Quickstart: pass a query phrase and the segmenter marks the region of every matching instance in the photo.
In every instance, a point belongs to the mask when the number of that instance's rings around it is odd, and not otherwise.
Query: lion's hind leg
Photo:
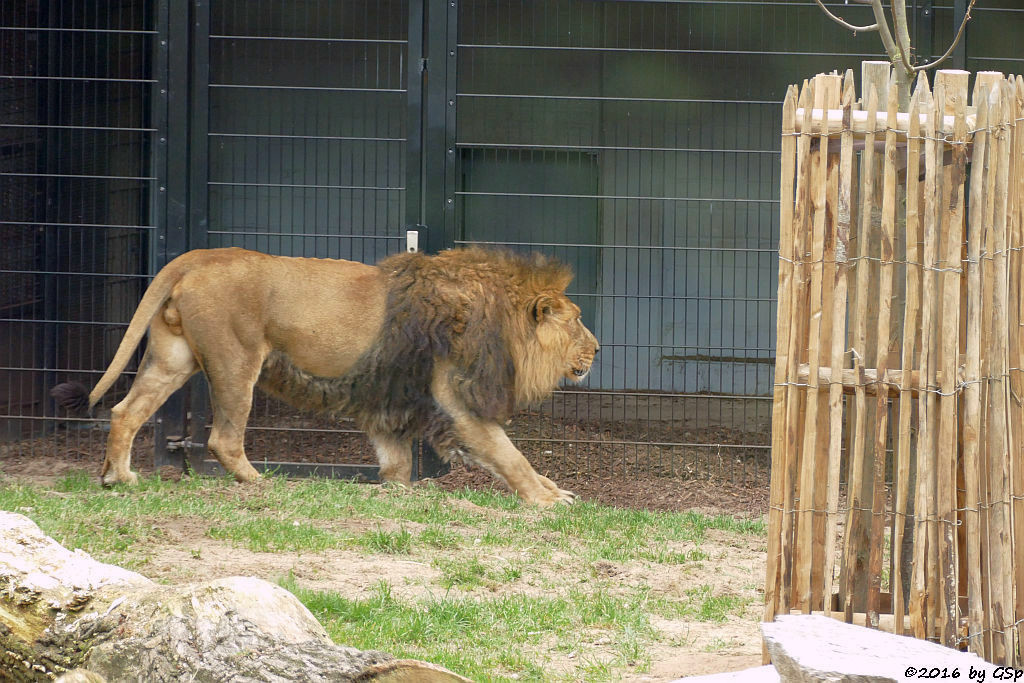
[[[260,474],[249,462],[244,449],[244,433],[252,406],[253,392],[261,370],[263,358],[242,348],[225,349],[223,344],[216,357],[204,362],[204,369],[210,384],[212,398],[213,422],[209,438],[208,447],[222,466],[240,482],[251,482],[259,479]]]
[[[158,315],[151,324],[149,344],[141,363],[139,371],[126,397],[112,409],[110,431],[108,436],[106,457],[101,472],[101,479],[104,485],[119,483],[135,484],[138,476],[130,470],[131,445],[138,430],[167,399],[171,394],[183,385],[199,369],[191,349],[183,337],[171,331]]]
[[[412,457],[412,440],[403,439],[391,434],[376,432],[368,432],[368,436],[375,449],[379,464],[381,481],[410,487],[411,481]]]

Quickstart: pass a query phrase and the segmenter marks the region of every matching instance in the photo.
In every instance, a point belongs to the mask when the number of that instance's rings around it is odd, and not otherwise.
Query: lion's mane
[[[403,253],[386,258],[378,264],[388,278],[385,318],[379,336],[350,372],[339,378],[315,377],[298,369],[282,354],[272,353],[265,363],[260,385],[301,408],[351,415],[363,429],[395,434],[405,438],[425,438],[444,456],[459,448],[450,419],[433,400],[430,389],[435,367],[439,364],[452,368],[449,384],[465,407],[480,418],[504,421],[522,406],[548,395],[563,374],[564,357],[540,346],[533,309],[541,296],[561,297],[573,276],[566,265],[540,255],[523,256],[510,252],[470,247],[429,256],[421,253]]]

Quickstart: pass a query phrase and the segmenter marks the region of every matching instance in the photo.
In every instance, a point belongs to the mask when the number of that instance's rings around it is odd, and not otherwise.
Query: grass
[[[449,593],[425,601],[414,603],[396,598],[389,584],[379,583],[369,598],[351,599],[332,593],[307,590],[291,579],[282,581],[283,586],[294,593],[321,621],[333,639],[362,649],[381,649],[397,656],[430,659],[475,680],[490,680],[499,672],[514,673],[519,680],[543,678],[543,664],[523,655],[546,640],[596,629],[613,633],[616,657],[603,667],[610,673],[623,667],[649,661],[644,648],[654,635],[642,595],[632,595],[623,600],[607,594],[592,595],[583,591],[574,591],[563,597],[534,597],[515,595],[487,598],[475,598]]]
[[[542,511],[521,504],[517,498],[492,491],[444,492],[428,486],[405,492],[327,479],[292,481],[271,475],[256,486],[239,486],[226,479],[196,477],[173,483],[149,476],[132,488],[102,489],[85,473],[72,473],[48,487],[0,481],[0,508],[26,514],[48,534],[69,548],[81,548],[101,560],[141,571],[165,541],[168,519],[196,532],[184,545],[195,561],[203,560],[203,543],[221,543],[250,552],[297,555],[336,552],[375,558],[380,567],[392,561],[421,566],[424,578],[381,579],[370,591],[346,595],[310,587],[294,576],[276,577],[317,616],[337,643],[433,661],[476,680],[618,680],[627,672],[642,672],[650,666],[652,646],[679,640],[660,634],[651,619],[677,619],[711,625],[745,613],[758,594],[752,584],[738,593],[715,588],[709,581],[724,551],[706,552],[710,532],[715,532],[716,547],[762,542],[766,533],[763,521],[693,513],[668,513],[614,508],[588,503]],[[684,576],[695,576],[679,591],[652,588],[644,577]]]

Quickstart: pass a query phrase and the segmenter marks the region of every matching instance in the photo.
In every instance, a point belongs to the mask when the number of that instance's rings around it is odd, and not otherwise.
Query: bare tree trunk
[[[877,32],[887,56],[895,69],[899,92],[899,109],[904,112],[909,105],[911,87],[917,73],[936,67],[948,58],[962,38],[976,0],[970,1],[958,31],[945,53],[934,61],[926,64],[914,64],[913,49],[910,39],[905,0],[892,0],[891,12],[892,24],[891,29],[881,0],[858,0],[864,4],[869,4],[876,23],[867,25],[853,25],[829,10],[821,0],[814,0],[827,17],[847,29],[856,32]]]

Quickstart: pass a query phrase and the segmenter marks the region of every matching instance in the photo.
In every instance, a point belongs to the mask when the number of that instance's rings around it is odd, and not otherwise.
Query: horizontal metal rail
[[[779,149],[732,149],[669,147],[606,145],[586,145],[514,143],[492,143],[484,141],[478,142],[459,142],[455,145],[461,149],[466,149],[540,151],[609,151],[654,152],[702,153],[727,154],[763,154],[776,156],[780,154]]]
[[[28,123],[0,123],[0,128],[34,129],[47,130],[97,131],[102,132],[133,132],[152,133],[158,130],[154,128],[142,127],[122,127],[90,125],[63,125]]]
[[[351,479],[372,482],[379,481],[379,467],[375,465],[279,462],[254,460],[250,462],[257,471],[265,474],[270,473],[276,473],[296,477],[319,477],[333,479]],[[218,475],[228,474],[216,460],[202,460],[203,473],[207,474]]]
[[[211,34],[209,38],[219,40],[240,40],[306,42],[339,43],[378,44],[408,45],[408,40],[400,39],[345,38],[294,36],[270,36],[223,34]]]
[[[236,133],[215,131],[208,133],[209,137],[256,139],[271,139],[329,141],[392,142],[402,143],[407,142],[407,138],[391,137],[334,136],[314,135],[247,133]]]
[[[456,191],[455,195],[466,196],[530,197],[547,198],[589,199],[616,200],[663,201],[717,202],[728,203],[779,203],[779,199],[705,197],[673,197],[638,195],[575,194],[567,193],[563,194],[553,193],[511,192]]]
[[[778,247],[762,248],[718,247],[714,246],[708,247],[655,245],[600,244],[588,243],[531,242],[496,241],[456,240],[456,244],[494,245],[499,246],[524,246],[535,247],[617,249],[671,251],[697,251],[762,253],[777,256],[778,252]]]
[[[405,186],[376,186],[342,185],[303,184],[281,183],[257,182],[242,182],[214,181],[210,180],[207,184],[211,186],[246,187],[259,187],[293,189],[318,189],[339,190],[392,191],[401,191],[405,190]]]
[[[568,95],[550,94],[494,93],[475,93],[459,92],[456,97],[472,98],[533,99],[628,102],[660,103],[675,104],[751,104],[778,107],[779,103],[774,100],[737,100],[715,99],[632,97]]]
[[[78,179],[101,180],[119,180],[152,182],[158,179],[153,176],[131,176],[109,175],[65,174],[67,173],[39,173],[17,172],[0,172],[0,177],[50,178],[59,179]]]
[[[719,50],[703,48],[646,48],[624,47],[578,46],[515,44],[486,44],[460,43],[457,47],[468,49],[483,49],[557,51],[598,52],[639,54],[681,54],[688,55],[697,54],[751,56],[818,57],[848,57],[864,59],[877,58],[877,52],[852,52],[846,53],[807,51],[732,50]]]
[[[610,439],[605,440],[599,439],[592,439],[545,437],[518,437],[513,435],[509,438],[514,441],[525,443],[538,443],[583,444],[609,446],[648,446],[664,448],[691,448],[729,450],[744,450],[753,449],[769,451],[771,447],[770,444],[730,444],[709,442],[705,443],[693,442],[668,442]]]
[[[120,327],[128,327],[129,322],[90,321],[78,320],[50,319],[7,318],[0,318],[0,322],[9,323],[21,323],[45,325],[50,325],[54,324],[63,325],[76,325],[99,326],[115,328]]]
[[[78,276],[91,277],[112,277],[126,279],[144,279],[150,277],[149,275],[137,273],[111,273],[91,271],[68,271],[46,270],[29,270],[7,269],[0,269],[0,274],[42,275]]]
[[[225,235],[260,236],[283,237],[320,238],[328,238],[337,239],[341,238],[352,239],[391,240],[397,241],[406,239],[405,236],[391,235],[349,234],[296,233],[284,232],[245,231],[239,230],[221,229],[223,230],[209,230],[208,234]]]
[[[157,83],[157,79],[121,78],[100,77],[88,76],[68,76],[20,75],[0,74],[0,79],[21,80],[60,81],[83,82],[114,82],[119,83],[142,84],[148,85]]]
[[[17,225],[34,227],[38,226],[43,227],[70,228],[82,228],[125,229],[154,230],[158,226],[146,225],[110,224],[63,222],[29,221],[13,221],[0,218],[0,225]]]
[[[407,92],[407,89],[397,88],[392,89],[384,88],[367,88],[345,87],[323,86],[296,86],[261,84],[240,84],[212,83],[208,86],[212,89],[240,89],[265,90],[310,91],[349,92],[382,93],[390,93],[403,94]]]
[[[7,26],[1,26],[0,30],[31,32],[79,33],[114,34],[153,36],[157,35],[157,31],[153,30],[135,29],[93,28],[63,27],[47,27],[33,26],[29,27]]]

